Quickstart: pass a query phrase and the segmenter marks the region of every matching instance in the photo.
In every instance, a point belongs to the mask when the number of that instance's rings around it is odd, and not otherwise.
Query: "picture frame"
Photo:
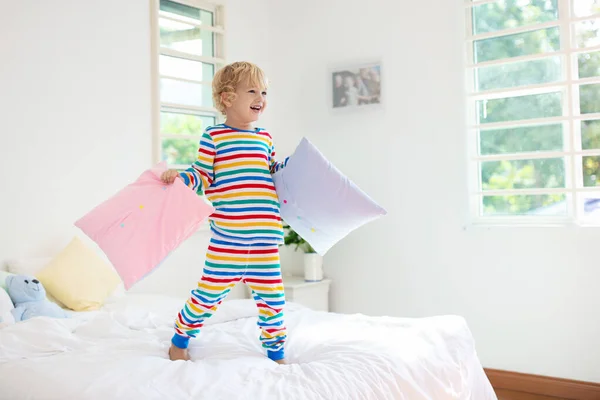
[[[382,63],[379,59],[368,62],[340,65],[329,68],[329,108],[335,111],[363,110],[377,108],[381,108],[383,104],[382,76]]]

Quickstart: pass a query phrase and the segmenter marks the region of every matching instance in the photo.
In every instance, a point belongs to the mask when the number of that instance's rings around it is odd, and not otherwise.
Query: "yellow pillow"
[[[46,266],[35,275],[44,286],[47,292],[69,308],[76,311],[86,311],[99,309],[110,294],[114,291],[121,281],[115,271],[92,249],[86,246],[78,237],[74,237],[72,241]]]

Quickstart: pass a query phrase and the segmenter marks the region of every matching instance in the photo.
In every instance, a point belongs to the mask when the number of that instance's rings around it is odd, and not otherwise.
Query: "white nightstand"
[[[306,282],[303,277],[291,276],[284,276],[282,277],[284,286],[286,301],[294,302],[302,305],[317,311],[329,311],[329,289],[331,281],[330,279],[323,279],[322,281],[314,282]]]

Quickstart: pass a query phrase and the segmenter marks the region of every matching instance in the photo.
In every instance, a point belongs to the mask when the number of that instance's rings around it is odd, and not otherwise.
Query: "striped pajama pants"
[[[252,294],[258,308],[258,325],[261,329],[260,340],[270,359],[277,360],[284,358],[284,343],[287,335],[283,319],[283,310],[285,299],[281,274],[278,244],[239,243],[213,237],[210,241],[206,256],[205,267],[201,279],[177,317],[175,323],[175,333],[172,339],[172,344],[180,348],[187,348],[190,339],[198,335],[206,319],[213,315],[217,308],[237,282],[241,280],[251,288]]]

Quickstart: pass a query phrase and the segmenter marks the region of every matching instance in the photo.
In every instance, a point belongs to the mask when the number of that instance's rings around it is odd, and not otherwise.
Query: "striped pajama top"
[[[201,138],[196,161],[190,168],[180,172],[181,177],[188,187],[206,196],[216,210],[209,218],[211,228],[216,234],[225,238],[247,242],[279,243],[283,242],[283,233],[279,202],[271,175],[286,166],[288,158],[281,162],[276,161],[273,140],[270,134],[259,127],[252,131],[239,129],[220,124],[206,129]]]

